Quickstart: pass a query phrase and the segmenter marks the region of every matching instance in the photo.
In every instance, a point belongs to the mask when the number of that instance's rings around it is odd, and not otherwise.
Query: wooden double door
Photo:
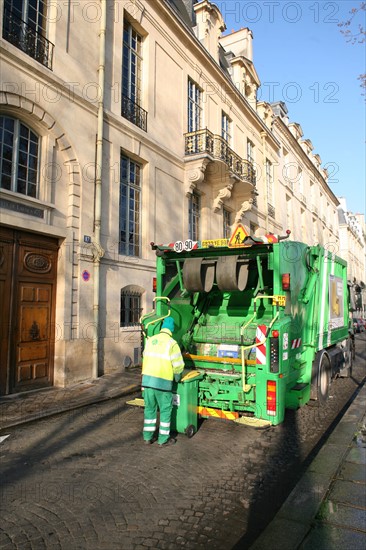
[[[1,315],[0,338],[0,395],[3,395],[47,387],[53,385],[54,344],[55,336],[55,307],[58,241],[55,239],[0,226],[0,309]]]

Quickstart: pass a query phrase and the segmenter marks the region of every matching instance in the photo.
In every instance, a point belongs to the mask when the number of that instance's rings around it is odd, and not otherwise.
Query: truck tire
[[[329,391],[331,375],[331,366],[329,358],[327,354],[324,351],[320,357],[318,374],[317,395],[317,399],[320,405],[324,404],[327,400],[329,396]]]
[[[313,363],[312,373],[311,396],[311,400],[315,401],[319,406],[324,404],[327,400],[329,396],[329,389],[331,377],[331,365],[330,360],[328,354],[324,351],[319,351]]]
[[[344,359],[344,365],[340,372],[340,376],[346,378],[351,377],[352,375],[352,369],[354,357],[354,338],[351,337],[353,336],[349,336],[346,342],[343,353]]]

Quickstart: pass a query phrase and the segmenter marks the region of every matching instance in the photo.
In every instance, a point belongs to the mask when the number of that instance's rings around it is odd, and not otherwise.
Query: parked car
[[[353,318],[353,324],[355,333],[360,333],[365,331],[365,324],[363,319],[357,318]]]

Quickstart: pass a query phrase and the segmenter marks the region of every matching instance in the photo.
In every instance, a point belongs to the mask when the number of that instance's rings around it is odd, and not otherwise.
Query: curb
[[[300,480],[273,519],[262,533],[250,547],[250,550],[272,550],[274,540],[281,550],[293,550],[298,548],[312,528],[313,522],[320,508],[334,477],[351,448],[357,426],[359,426],[365,414],[366,402],[366,388],[364,384],[347,410]]]

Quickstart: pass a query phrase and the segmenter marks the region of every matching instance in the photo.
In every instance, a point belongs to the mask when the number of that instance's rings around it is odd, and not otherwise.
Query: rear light
[[[157,278],[155,277],[153,277],[153,283],[152,288],[153,292],[155,292],[156,294],[157,288]]]
[[[276,382],[274,381],[267,381],[267,415],[270,416],[276,416]]]
[[[277,338],[279,337],[279,331],[277,330],[273,330],[272,333],[272,337]]]
[[[290,273],[284,273],[286,274],[282,274],[282,289],[285,290],[290,290]]]

